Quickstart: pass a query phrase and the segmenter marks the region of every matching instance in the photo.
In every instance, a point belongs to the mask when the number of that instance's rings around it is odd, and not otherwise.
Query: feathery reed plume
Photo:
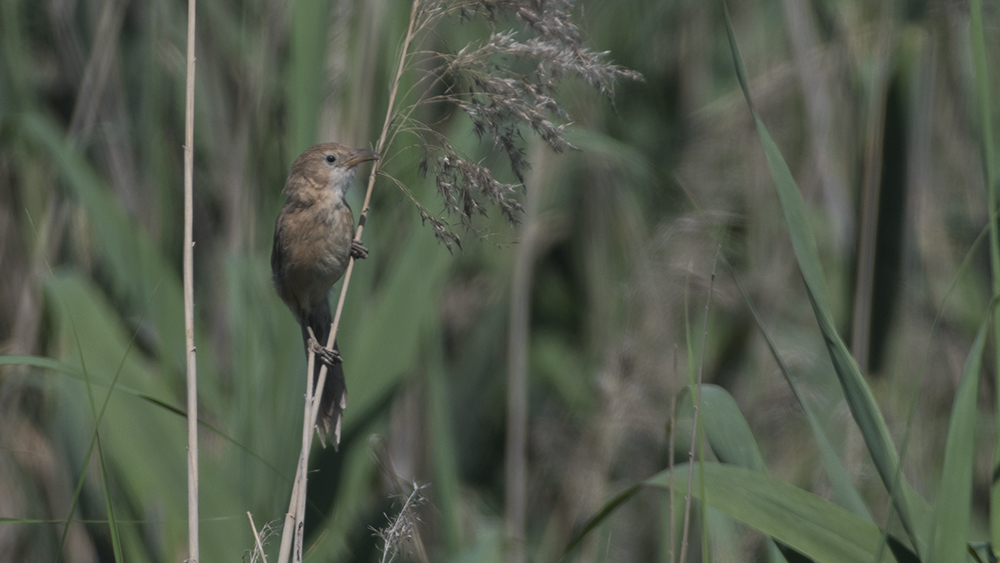
[[[398,514],[394,517],[385,516],[389,525],[380,529],[372,528],[373,534],[383,540],[383,546],[381,563],[387,563],[393,560],[396,554],[403,550],[414,535],[419,518],[416,513],[416,508],[428,502],[422,491],[429,485],[413,482],[411,492],[406,496],[400,495],[396,496],[404,502]]]
[[[272,540],[278,536],[282,528],[281,520],[275,520],[265,524],[256,535],[256,540],[259,540],[259,545],[255,542],[255,546],[244,551],[242,560],[247,563],[267,563],[266,558],[261,552],[263,548],[269,546]]]
[[[465,230],[473,229],[473,219],[495,206],[511,224],[518,224],[522,209],[516,193],[524,188],[524,175],[530,166],[523,149],[523,130],[530,129],[556,152],[576,148],[565,138],[564,129],[571,117],[555,98],[563,76],[576,74],[613,104],[615,83],[620,80],[643,80],[642,74],[608,62],[608,52],[595,52],[584,46],[580,31],[571,18],[572,0],[480,0],[460,2],[445,0],[416,0],[411,13],[413,48],[401,63],[403,70],[416,74],[413,87],[404,95],[416,98],[408,105],[400,105],[391,115],[386,146],[402,131],[416,136],[423,155],[418,168],[423,175],[431,174],[444,204],[444,217],[435,216],[422,206],[402,183],[395,182],[418,208],[423,221],[430,224],[438,238],[450,249],[452,244],[462,244],[448,219],[453,217]],[[516,183],[499,182],[490,168],[459,153],[445,135],[413,116],[418,107],[439,106],[447,116],[457,109],[471,120],[473,131],[482,139],[491,140],[496,150],[505,156]],[[421,42],[449,17],[462,23],[479,17],[494,29],[483,43],[467,45],[453,53],[419,49]],[[521,29],[497,29],[514,21],[521,22]]]

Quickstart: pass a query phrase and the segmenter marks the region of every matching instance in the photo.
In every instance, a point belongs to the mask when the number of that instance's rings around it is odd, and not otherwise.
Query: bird
[[[325,347],[331,331],[332,319],[328,294],[333,285],[342,277],[351,258],[358,259],[365,258],[369,252],[354,238],[354,218],[345,196],[354,178],[357,165],[379,158],[375,152],[362,149],[353,149],[337,143],[322,143],[310,147],[294,160],[282,192],[287,198],[276,219],[271,258],[272,281],[278,295],[291,311],[300,326],[307,355],[312,350],[322,362],[328,364],[328,374],[320,402],[316,424],[321,443],[325,448],[327,436],[336,448],[340,442],[343,412],[347,405],[346,382],[339,350],[335,341],[332,349]],[[313,378],[317,383],[322,363],[316,362]]]

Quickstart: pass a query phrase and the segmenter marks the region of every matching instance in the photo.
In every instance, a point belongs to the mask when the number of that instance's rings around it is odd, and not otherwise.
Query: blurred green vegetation
[[[430,484],[418,531],[431,561],[502,561],[508,325],[515,255],[530,255],[527,560],[551,562],[611,495],[668,467],[667,420],[704,343],[704,380],[731,394],[760,451],[739,454],[773,478],[857,509],[828,470],[833,450],[878,527],[904,538],[872,460],[847,407],[807,294],[761,142],[736,80],[721,4],[688,0],[580,1],[574,10],[588,45],[647,78],[618,84],[612,105],[573,76],[564,77],[560,98],[573,120],[566,134],[580,150],[554,155],[526,131],[524,146],[533,167],[525,182],[539,202],[522,227],[510,228],[496,212],[462,235],[462,250],[447,251],[396,185],[380,177],[364,237],[372,255],[354,271],[339,338],[351,393],[342,448],[314,452],[307,513],[307,561],[375,561],[383,546],[370,534],[399,509],[395,478]],[[166,0],[0,0],[0,353],[0,515],[0,561],[56,561],[81,562],[114,560],[112,527],[128,561],[179,561],[186,557],[183,313],[180,284],[185,4]],[[913,489],[936,507],[952,410],[964,366],[992,298],[988,242],[975,243],[989,219],[981,131],[967,5],[947,1],[745,0],[729,3],[755,106],[800,188],[828,287],[830,319],[857,357]],[[290,160],[310,144],[330,140],[367,148],[378,134],[410,5],[398,0],[206,0],[199,3],[195,135],[195,270],[201,436],[201,561],[250,560],[249,510],[258,527],[283,519],[297,455],[305,366],[297,325],[271,289],[268,254]],[[643,489],[592,532],[570,557],[583,561],[668,561],[672,532],[667,495]],[[997,393],[996,376],[980,378],[967,541],[987,540]],[[773,544],[716,509],[694,518],[716,561],[774,560]],[[385,154],[384,165],[432,213],[441,209],[432,181],[418,174],[419,152],[403,137]],[[466,153],[491,166],[502,162],[489,139],[480,140],[458,113],[427,110],[423,117]],[[432,33],[424,47],[450,52],[484,41],[490,26],[453,18]],[[987,70],[997,93],[998,4],[984,5]],[[780,370],[746,302],[751,301],[785,365]],[[690,422],[677,433],[676,461],[686,462]],[[996,374],[994,341],[987,338],[984,373]],[[734,479],[739,470],[709,466],[709,478]],[[718,245],[732,271],[720,266],[708,294]],[[730,409],[721,427],[746,436]],[[524,249],[522,234],[529,223],[539,230]],[[688,560],[704,556],[695,536]],[[348,195],[360,212],[362,189]],[[816,444],[817,426],[831,443]]]

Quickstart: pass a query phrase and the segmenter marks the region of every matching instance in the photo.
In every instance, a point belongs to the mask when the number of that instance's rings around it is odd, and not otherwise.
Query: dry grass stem
[[[316,358],[314,350],[310,349],[308,353],[307,368],[307,384],[303,414],[303,422],[302,445],[295,475],[289,508],[286,514],[279,549],[279,563],[287,563],[291,554],[296,563],[302,560],[303,546],[304,515],[306,500],[308,459],[312,444],[313,430],[315,426],[316,408],[317,400],[321,395],[326,374],[325,365],[321,372],[315,393],[313,387],[313,373]],[[315,340],[315,336],[310,329],[310,333]]]
[[[252,517],[248,511],[252,529],[254,530],[255,542],[253,547],[244,551],[243,561],[247,563],[267,563],[266,556],[264,549],[279,532],[281,526],[276,526],[271,522],[266,523],[258,532],[255,526]]]
[[[266,563],[266,558],[260,536],[253,520],[252,514],[248,510],[247,514],[252,530],[255,542],[256,553],[262,562]],[[256,561],[256,556],[251,560]]]
[[[194,248],[193,233],[193,169],[195,50],[195,30],[196,0],[188,0],[185,135],[184,156],[184,223],[183,282],[187,387],[188,467],[188,527],[189,561],[195,563],[199,561],[198,453],[198,426],[196,356],[194,337],[193,252]]]

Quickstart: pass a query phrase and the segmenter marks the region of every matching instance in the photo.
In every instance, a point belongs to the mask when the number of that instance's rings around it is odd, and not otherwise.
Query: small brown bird
[[[294,161],[283,191],[287,199],[276,220],[271,260],[273,282],[278,294],[290,309],[300,325],[307,352],[312,348],[329,367],[317,419],[321,442],[326,445],[324,437],[329,436],[334,446],[339,445],[343,410],[347,404],[346,382],[336,341],[332,350],[325,347],[330,334],[332,321],[328,292],[345,272],[350,257],[357,259],[367,257],[367,250],[353,239],[354,218],[344,197],[355,175],[356,165],[379,158],[374,152],[360,149],[355,150],[336,143],[325,143],[310,147]],[[321,364],[316,362],[314,377],[318,379]],[[309,332],[310,328],[318,341],[314,344]]]

